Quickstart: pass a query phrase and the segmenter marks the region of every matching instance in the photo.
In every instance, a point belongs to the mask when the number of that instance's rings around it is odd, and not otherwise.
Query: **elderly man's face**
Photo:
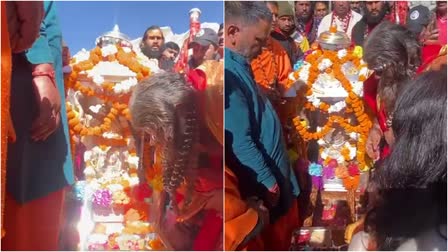
[[[301,20],[308,20],[311,16],[311,2],[309,1],[297,1],[295,5],[295,16]]]
[[[162,30],[154,29],[156,30],[151,30],[147,32],[145,41],[143,41],[145,46],[146,47],[154,51],[160,50],[161,46],[164,44],[164,40],[163,33],[160,31]]]
[[[251,60],[256,57],[260,54],[263,46],[265,46],[267,40],[270,32],[272,23],[265,20],[260,20],[253,24],[248,25],[240,22],[226,26],[226,36],[225,41],[226,45],[236,51],[249,60]]]
[[[334,1],[334,8],[335,14],[341,17],[347,15],[350,10],[350,3],[347,1]]]

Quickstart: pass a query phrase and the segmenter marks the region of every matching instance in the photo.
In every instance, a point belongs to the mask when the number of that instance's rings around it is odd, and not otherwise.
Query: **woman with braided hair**
[[[158,205],[160,213],[152,213],[157,215],[155,222],[159,232],[168,247],[175,250],[213,250],[220,249],[219,245],[222,237],[222,190],[223,186],[222,163],[222,146],[215,140],[206,126],[203,113],[200,109],[202,92],[189,83],[184,76],[176,73],[158,73],[142,81],[136,86],[130,101],[130,109],[132,116],[132,125],[135,131],[149,137],[151,145],[156,145],[160,151],[160,163],[162,168],[163,190]],[[221,155],[218,161],[214,157]]]

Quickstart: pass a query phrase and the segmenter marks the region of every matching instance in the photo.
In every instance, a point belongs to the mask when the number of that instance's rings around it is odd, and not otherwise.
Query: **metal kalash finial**
[[[333,50],[335,51],[347,48],[349,47],[351,43],[350,39],[346,33],[339,31],[338,32],[336,27],[331,27],[329,31],[324,31],[326,32],[321,33],[317,40],[322,49],[329,50]]]
[[[132,48],[131,40],[128,36],[121,32],[120,31],[118,24],[115,24],[112,30],[103,34],[99,37],[96,40],[96,45],[100,47],[103,47],[108,45],[115,44],[119,45],[123,47],[127,47]]]
[[[112,31],[116,33],[119,33],[120,32],[118,24],[115,24]]]

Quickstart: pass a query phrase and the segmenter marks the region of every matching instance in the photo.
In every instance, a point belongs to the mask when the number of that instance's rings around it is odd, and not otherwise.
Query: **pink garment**
[[[439,33],[439,39],[440,43],[444,45],[447,44],[447,20],[445,19],[442,20],[442,19],[438,17],[437,20],[437,26]]]

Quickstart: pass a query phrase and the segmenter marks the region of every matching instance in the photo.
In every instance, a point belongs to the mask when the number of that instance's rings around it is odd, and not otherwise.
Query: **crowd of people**
[[[287,2],[266,1],[262,2],[225,2],[225,9],[225,184],[226,215],[225,219],[226,249],[288,250],[293,230],[299,228],[306,216],[298,216],[306,211],[300,199],[308,189],[296,169],[302,159],[308,160],[307,151],[301,151],[301,139],[295,135],[292,120],[300,111],[305,94],[304,88],[287,86],[288,79],[296,64],[316,48],[319,36],[333,27],[351,39],[352,46],[363,47],[363,58],[372,73],[364,83],[364,103],[374,123],[365,146],[367,154],[375,163],[366,193],[369,199],[367,215],[363,216],[349,249],[356,250],[446,250],[446,38],[446,1],[437,1],[434,11],[420,5],[405,9],[406,19],[399,20],[403,3],[388,1],[331,1],[331,10],[328,2],[294,1],[293,5]],[[291,149],[297,154],[291,155]]]

